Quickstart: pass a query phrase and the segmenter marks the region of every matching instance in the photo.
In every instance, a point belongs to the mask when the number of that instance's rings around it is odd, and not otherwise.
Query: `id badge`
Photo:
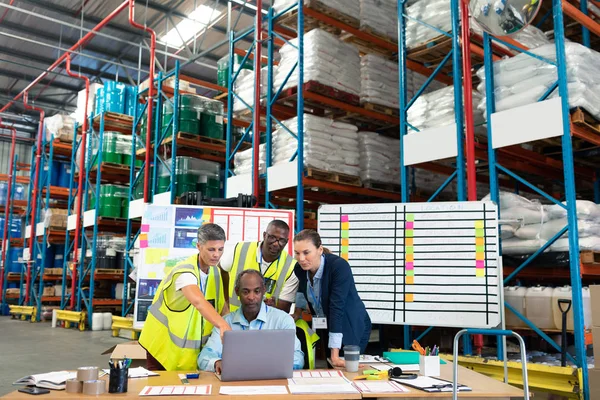
[[[322,329],[327,329],[327,318],[325,317],[313,317],[312,320],[312,328],[313,330]]]
[[[264,280],[267,293],[272,295],[274,290],[276,286],[276,281],[272,279],[266,278]]]

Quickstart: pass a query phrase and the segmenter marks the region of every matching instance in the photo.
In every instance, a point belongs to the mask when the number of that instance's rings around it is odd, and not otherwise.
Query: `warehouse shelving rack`
[[[23,240],[20,238],[18,243],[9,237],[13,218],[15,216],[14,209],[14,191],[11,191],[7,197],[7,204],[3,205],[4,217],[7,221],[7,232],[4,233],[7,239],[0,243],[0,251],[2,251],[2,267],[1,271],[3,275],[1,280],[2,284],[0,287],[1,292],[0,305],[0,315],[4,315],[8,313],[8,300],[20,299],[22,288],[22,283],[19,287],[19,295],[8,295],[6,291],[8,286],[9,278],[7,265],[13,262],[10,251],[12,246],[19,244],[21,248],[23,245]],[[11,181],[11,186],[16,185],[16,175],[18,158],[18,154],[14,154],[11,160],[12,164],[9,170],[14,172],[9,178]],[[18,278],[20,283],[22,280],[23,272],[22,270]]]
[[[566,211],[568,224],[544,245],[517,268],[506,269],[504,283],[507,284],[517,276],[525,276],[529,269],[530,276],[541,276],[527,266],[553,244],[560,237],[568,231],[569,249],[569,272],[552,270],[551,275],[564,278],[570,277],[572,292],[572,306],[574,322],[575,356],[567,355],[579,371],[580,379],[579,395],[586,400],[590,398],[588,379],[582,295],[582,278],[596,277],[600,276],[600,270],[592,266],[580,264],[576,201],[577,195],[575,179],[583,174],[593,177],[595,197],[598,201],[598,183],[594,168],[577,166],[573,150],[573,140],[579,140],[596,146],[600,144],[600,134],[574,123],[570,110],[567,77],[565,45],[565,14],[581,25],[583,45],[590,46],[590,31],[600,36],[600,24],[588,17],[586,0],[580,1],[581,11],[565,0],[552,0],[550,10],[553,22],[556,51],[556,61],[544,59],[527,51],[524,53],[555,66],[557,71],[557,81],[538,101],[545,101],[549,95],[558,90],[563,124],[562,129],[560,152],[560,159],[554,159],[553,166],[563,173],[564,195],[565,204],[512,171],[505,165],[506,151],[502,146],[493,147],[492,142],[494,132],[492,124],[488,124],[488,152],[491,194],[494,201],[499,202],[498,174],[503,173],[555,204],[561,205]],[[501,40],[485,33],[484,37],[486,90],[487,102],[487,118],[489,122],[495,112],[494,76],[492,60],[490,56],[492,40],[507,45]],[[506,307],[521,319],[534,331],[559,352],[562,348],[542,330],[508,304],[504,303]]]

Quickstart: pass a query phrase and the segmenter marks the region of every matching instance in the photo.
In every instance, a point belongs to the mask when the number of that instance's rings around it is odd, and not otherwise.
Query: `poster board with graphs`
[[[294,211],[282,210],[170,205],[148,205],[143,213],[139,241],[139,256],[136,274],[137,287],[134,308],[134,328],[138,329],[142,328],[156,291],[161,281],[176,264],[197,252],[196,246],[197,230],[203,223],[215,223],[222,227],[226,234],[228,244],[243,241],[260,241],[268,224],[274,219],[284,220],[290,227],[290,238],[286,250],[291,254],[292,238],[294,230]]]
[[[351,267],[358,292],[365,305],[373,323],[472,328],[492,328],[500,323],[500,295],[502,271],[499,261],[497,207],[491,202],[443,202],[435,203],[328,205],[319,207],[318,224],[324,247],[347,260]]]

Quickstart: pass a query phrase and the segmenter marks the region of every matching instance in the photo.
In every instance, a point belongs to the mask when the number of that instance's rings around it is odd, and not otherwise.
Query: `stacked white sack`
[[[234,157],[234,167],[233,172],[237,175],[250,174],[253,169],[253,164],[252,160],[253,150],[252,148],[246,150],[237,152]],[[264,143],[259,146],[259,173],[263,175],[266,171],[266,148]]]
[[[355,176],[359,176],[358,128],[346,123],[336,122],[331,119],[318,117],[305,113],[303,118],[304,128],[304,166],[326,171],[336,172]],[[284,128],[280,127],[273,134],[273,150],[272,161],[273,165],[288,162],[294,155],[298,148],[298,140],[294,137]],[[286,127],[296,135],[298,131],[298,121],[295,117],[282,122]]]
[[[455,122],[455,115],[454,86],[449,86],[429,93],[419,96],[408,111],[408,122],[419,130],[446,126]],[[476,125],[484,121],[482,112],[475,107],[480,102],[482,97],[480,93],[473,91],[474,121]]]
[[[359,0],[319,0],[324,6],[328,7],[348,16],[354,18],[358,20],[360,17],[360,9]],[[273,5],[274,10],[276,14],[284,10],[292,5],[297,3],[297,0],[274,0]],[[309,5],[310,1],[308,0],[304,0],[304,5]]]
[[[234,96],[234,103],[233,110],[235,113],[247,111],[250,111],[246,104],[251,107],[254,107],[255,72],[251,70],[242,69],[234,85],[234,91],[238,97]],[[261,71],[261,99],[266,97],[267,93],[267,87],[268,71],[266,66]],[[243,100],[241,102],[239,98]]]
[[[400,157],[399,140],[386,137],[374,132],[359,132],[359,136],[358,140],[359,144],[360,164],[360,177],[363,182],[375,182],[395,184],[400,184]]]
[[[497,112],[537,102],[557,80],[557,74],[556,67],[526,54],[521,54],[512,58],[498,61],[494,63],[494,76],[496,107]],[[600,63],[600,54],[579,44],[570,42],[565,44],[567,64],[567,74],[570,108],[581,107],[600,120],[600,77],[597,72],[597,67]],[[552,44],[539,47],[531,52],[549,60],[556,61],[556,47]],[[483,67],[476,73],[482,80],[477,89],[484,95],[478,107],[481,111],[485,111],[485,72]],[[558,97],[558,89],[554,91],[548,98]]]
[[[399,108],[399,85],[398,64],[373,54],[367,54],[361,58],[361,86],[360,97],[361,103],[371,103],[393,108]]]
[[[361,29],[369,29],[380,36],[397,41],[398,33],[397,0],[360,0],[360,25]]]
[[[530,49],[534,49],[544,45],[552,43],[547,37],[542,30],[532,25],[528,25],[525,29],[512,36],[512,39]],[[474,33],[483,36],[483,31],[477,23],[471,18],[471,22],[470,26]],[[494,41],[493,43],[503,48],[507,49],[516,54],[520,53],[498,42]]]
[[[304,82],[315,81],[327,86],[333,87],[350,94],[359,95],[361,78],[359,53],[356,47],[343,42],[329,33],[319,29],[315,29],[304,35]],[[297,39],[293,39],[291,43],[287,43],[279,50],[281,57],[279,65],[274,77],[274,87],[280,87],[296,63],[298,58]],[[298,68],[295,69],[283,89],[297,86],[298,78]]]

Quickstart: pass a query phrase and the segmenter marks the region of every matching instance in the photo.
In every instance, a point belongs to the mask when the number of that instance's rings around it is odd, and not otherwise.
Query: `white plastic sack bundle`
[[[346,15],[359,20],[360,14],[360,9],[359,0],[319,0],[322,4]],[[276,13],[281,12],[292,5],[297,3],[297,0],[274,0],[273,7]],[[310,0],[304,0],[304,4],[308,5]]]
[[[500,224],[500,229],[501,239],[504,240],[511,238],[515,236],[516,229],[515,226],[508,224],[502,224],[501,226]]]
[[[521,226],[514,235],[521,239],[531,239],[540,238],[546,240],[550,239],[560,232],[567,224],[567,218],[562,218],[558,219],[553,219],[542,224],[536,224]],[[592,236],[600,236],[600,220],[579,219],[577,223],[579,236],[580,238]],[[561,237],[566,237],[568,233],[566,233]]]
[[[502,241],[502,250],[503,254],[508,255],[523,255],[532,254],[541,248],[547,241],[541,239],[523,240],[516,238],[511,238]]]
[[[589,236],[591,237],[579,238],[579,250],[592,250],[596,251],[600,250],[600,236]],[[560,238],[550,246],[550,250],[557,252],[564,252],[569,251],[569,242],[568,238]]]
[[[393,108],[399,108],[399,103],[398,64],[374,54],[367,54],[361,58],[361,86],[360,97],[361,103],[367,102],[381,105]]]
[[[549,216],[542,205],[538,209],[534,209],[521,207],[516,207],[505,209],[500,209],[500,218],[504,220],[508,220],[513,221],[513,220],[520,221],[522,224],[527,225],[531,224],[542,223],[549,220]]]
[[[576,202],[577,214],[578,218],[596,219],[600,219],[600,206],[590,201],[586,200],[577,200]],[[567,210],[561,206],[555,204],[548,207],[549,214],[552,219],[565,218],[567,217]]]
[[[515,208],[519,207],[532,209],[535,210],[540,208],[541,204],[539,201],[533,201],[521,196],[514,193],[503,191],[499,191],[499,203],[498,205],[501,210],[511,208]],[[491,197],[489,193],[481,201],[491,201]]]
[[[440,36],[440,33],[414,20],[415,19],[426,23],[445,32],[449,32],[452,29],[451,20],[450,0],[421,0],[405,9],[405,13],[412,19],[406,19],[406,44],[408,49],[416,47],[430,40]]]
[[[386,38],[397,39],[398,26],[397,7],[397,0],[360,0],[360,25],[361,29],[368,28],[377,34]]]

